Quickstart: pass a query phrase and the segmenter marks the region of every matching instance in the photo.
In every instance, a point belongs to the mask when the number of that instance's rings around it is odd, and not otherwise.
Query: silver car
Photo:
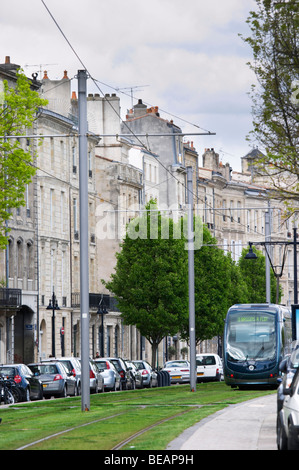
[[[141,373],[143,386],[145,387],[149,387],[149,388],[158,386],[158,376],[156,371],[154,371],[148,362],[144,360],[134,360],[133,363],[136,367]]]
[[[49,362],[36,363],[28,364],[28,366],[35,376],[41,381],[43,388],[43,394],[45,398],[51,398],[51,396],[58,397],[66,397],[67,395],[71,395],[76,396],[77,392],[76,380],[73,375],[69,373],[63,364],[59,362],[53,362],[51,361]]]
[[[103,392],[104,390],[104,379],[95,363],[92,359],[89,359],[90,373],[90,392],[93,393]]]
[[[174,361],[170,361],[166,362],[164,368],[161,370],[166,371],[170,374],[171,383],[185,383],[190,382],[190,366],[189,361],[183,360],[172,360]]]
[[[109,390],[114,391],[118,390],[122,390],[121,378],[114,365],[114,364],[107,359],[103,358],[99,358],[101,359],[95,359],[94,361],[100,372],[104,380],[104,391]]]
[[[81,366],[80,362],[78,358],[72,357],[62,357],[55,359],[64,365],[68,371],[70,373],[74,376],[76,380],[77,390],[77,395],[81,395]]]
[[[140,388],[138,389],[143,388],[143,380],[141,370],[139,370],[135,364],[131,361],[127,360],[123,360],[126,365],[131,375],[131,389]]]

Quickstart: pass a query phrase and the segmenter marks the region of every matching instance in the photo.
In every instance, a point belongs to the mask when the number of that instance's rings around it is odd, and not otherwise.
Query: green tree
[[[206,225],[203,225],[203,246],[194,252],[195,301],[195,317],[196,343],[219,336],[223,335],[223,321],[229,307],[234,303],[247,301],[247,291],[246,286],[242,278],[238,267],[233,261],[230,254],[225,254],[223,250],[217,246],[217,241],[210,233]],[[185,322],[182,328],[182,337],[188,340],[189,334],[189,319],[185,317]]]
[[[252,86],[251,96],[252,100],[253,129],[251,133],[252,141],[263,149],[264,155],[256,161],[258,171],[262,176],[266,176],[274,191],[274,196],[284,200],[286,205],[292,209],[293,201],[299,199],[299,113],[299,6],[299,2],[295,0],[284,1],[268,0],[256,0],[257,7],[256,11],[251,11],[247,21],[251,31],[251,35],[242,39],[252,48],[253,60],[249,65],[256,77],[258,83]]]
[[[165,336],[177,334],[181,322],[181,317],[185,315],[187,310],[188,278],[187,254],[185,248],[185,241],[182,237],[174,238],[174,225],[172,219],[167,219],[157,212],[157,208],[151,200],[147,206],[147,210],[142,217],[134,219],[128,226],[126,236],[121,246],[121,250],[117,255],[117,261],[115,271],[107,284],[103,281],[109,291],[115,295],[125,324],[136,325],[140,332],[150,343],[152,347],[152,365],[155,366],[158,345]]]
[[[245,259],[245,257],[248,252],[247,248],[242,250],[242,254],[238,262],[239,267],[243,278],[246,284],[248,291],[248,298],[247,303],[266,303],[266,270],[265,257],[262,252],[258,250],[253,246],[253,252],[257,255],[257,259],[251,260]],[[276,279],[271,268],[270,273],[270,299],[272,303],[276,303]],[[281,299],[282,291],[280,286],[279,293],[279,303]]]
[[[40,98],[37,92],[31,89],[29,81],[22,71],[16,72],[16,82],[14,87],[9,87],[7,81],[3,81],[3,93],[1,94],[0,111],[0,223],[0,248],[6,248],[8,237],[6,231],[6,222],[12,215],[11,209],[20,207],[25,204],[25,191],[26,185],[30,183],[36,170],[32,164],[35,156],[31,150],[25,150],[22,140],[7,138],[4,136],[19,136],[26,135],[26,130],[31,129],[37,113],[38,107],[45,105],[46,101]]]

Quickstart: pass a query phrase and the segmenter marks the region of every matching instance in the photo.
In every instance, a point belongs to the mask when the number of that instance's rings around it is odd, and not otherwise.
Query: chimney
[[[67,72],[65,69],[63,79],[68,79]]]
[[[72,91],[72,95],[71,99],[73,100],[77,100],[77,98],[76,91]]]
[[[5,59],[5,64],[10,64],[10,56],[6,56]]]
[[[44,71],[44,74],[43,79],[48,79],[47,71]]]

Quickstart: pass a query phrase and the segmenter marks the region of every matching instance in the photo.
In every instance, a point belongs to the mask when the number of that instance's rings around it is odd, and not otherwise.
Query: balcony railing
[[[20,307],[22,303],[22,290],[20,289],[6,288],[0,288],[0,307]]]
[[[115,298],[107,294],[89,293],[89,307],[92,309],[98,309],[100,302],[102,301],[101,305],[110,311],[119,311],[117,307],[117,302]],[[74,308],[79,308],[80,306],[80,293],[72,293],[72,301],[71,306]]]

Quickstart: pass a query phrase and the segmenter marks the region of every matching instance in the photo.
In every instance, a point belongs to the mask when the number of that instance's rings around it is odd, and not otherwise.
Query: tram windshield
[[[237,311],[235,312],[230,312],[228,319],[226,343],[227,341],[227,359],[233,361],[244,361],[248,360],[261,361],[271,360],[275,359],[276,349],[275,320],[275,314],[271,313],[248,311]]]

